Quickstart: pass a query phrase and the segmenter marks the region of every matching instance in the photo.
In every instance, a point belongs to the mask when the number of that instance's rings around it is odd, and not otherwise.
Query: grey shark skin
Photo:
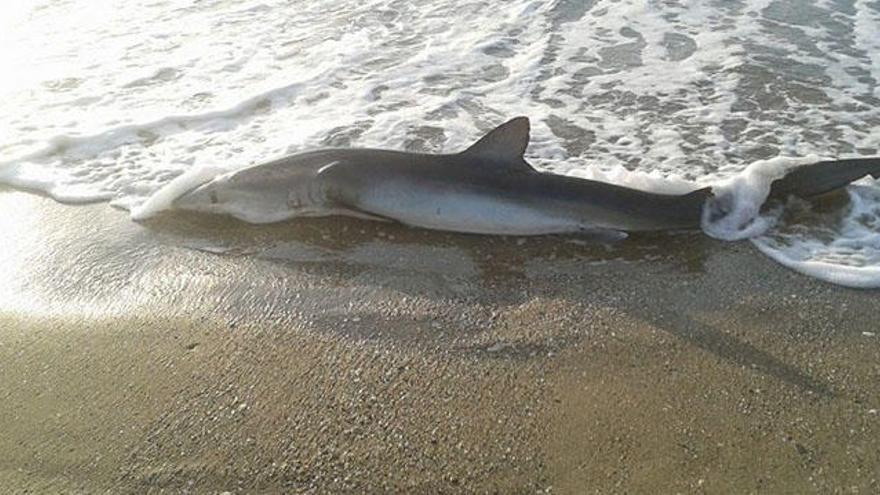
[[[520,116],[496,128],[465,151],[453,154],[424,154],[372,149],[328,149],[301,153],[221,176],[188,192],[174,202],[175,208],[229,214],[249,222],[271,222],[299,216],[321,216],[338,214],[393,221],[422,228],[480,234],[521,235],[592,233],[622,237],[628,232],[699,228],[704,202],[713,195],[709,187],[681,195],[659,194],[590,180],[538,172],[522,158],[529,140],[529,120]],[[835,166],[817,164],[805,172],[796,171],[777,181],[782,185],[774,190],[774,195],[825,193],[869,173],[880,174],[880,160],[870,166],[849,167],[849,173],[843,173]]]
[[[395,221],[422,228],[480,234],[532,235],[571,233],[604,233],[698,227],[703,201],[712,194],[708,188],[683,195],[658,194],[604,183],[536,171],[523,158],[529,135],[529,120],[520,116],[498,127],[465,151],[454,154],[423,154],[371,149],[333,149],[305,152],[222,176],[187,193],[174,202],[176,208],[229,214],[251,222],[270,222],[298,216],[319,216],[339,214]]]

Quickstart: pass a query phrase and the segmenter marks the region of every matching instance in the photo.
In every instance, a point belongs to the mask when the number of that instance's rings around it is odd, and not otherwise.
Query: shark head
[[[229,203],[232,198],[236,196],[235,188],[230,186],[229,181],[228,174],[224,174],[195,187],[174,200],[173,206],[180,209],[200,211],[209,211],[222,209],[225,204]]]
[[[288,190],[262,174],[246,170],[223,174],[186,192],[173,201],[172,206],[177,209],[219,214],[227,214],[252,223],[265,223],[283,220],[291,216],[288,210]]]

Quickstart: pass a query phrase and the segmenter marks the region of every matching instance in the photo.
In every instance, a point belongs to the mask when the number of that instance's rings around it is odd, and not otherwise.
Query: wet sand
[[[845,289],[813,280],[776,265],[747,243],[721,243],[697,233],[637,237],[611,247],[563,238],[519,239],[452,235],[347,219],[312,220],[258,227],[212,217],[174,216],[138,225],[105,204],[72,208],[29,194],[0,189],[2,244],[0,259],[0,486],[13,493],[378,493],[876,493],[880,488],[880,297],[877,292]]]

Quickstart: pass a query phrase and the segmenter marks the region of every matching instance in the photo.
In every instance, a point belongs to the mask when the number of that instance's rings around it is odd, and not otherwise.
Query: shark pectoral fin
[[[339,209],[334,212],[340,215],[358,219],[390,223],[396,223],[396,220],[383,216],[377,215],[359,210],[348,208]]]
[[[471,157],[503,169],[531,172],[535,170],[524,161],[524,154],[529,142],[530,123],[527,117],[516,117],[491,131],[478,141],[460,154],[465,157]]]
[[[315,179],[323,182],[322,187],[326,209],[332,214],[367,220],[386,222],[395,222],[394,219],[359,208],[352,203],[338,188],[334,186],[334,181],[339,179],[333,176],[333,171],[340,171],[346,163],[351,163],[343,160],[334,160],[320,167],[315,174]]]

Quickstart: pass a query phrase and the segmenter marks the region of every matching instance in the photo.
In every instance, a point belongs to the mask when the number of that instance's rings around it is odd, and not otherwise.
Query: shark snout
[[[218,204],[220,201],[219,187],[212,181],[194,188],[186,192],[174,200],[172,204],[173,207],[185,209],[198,209],[207,207]]]

